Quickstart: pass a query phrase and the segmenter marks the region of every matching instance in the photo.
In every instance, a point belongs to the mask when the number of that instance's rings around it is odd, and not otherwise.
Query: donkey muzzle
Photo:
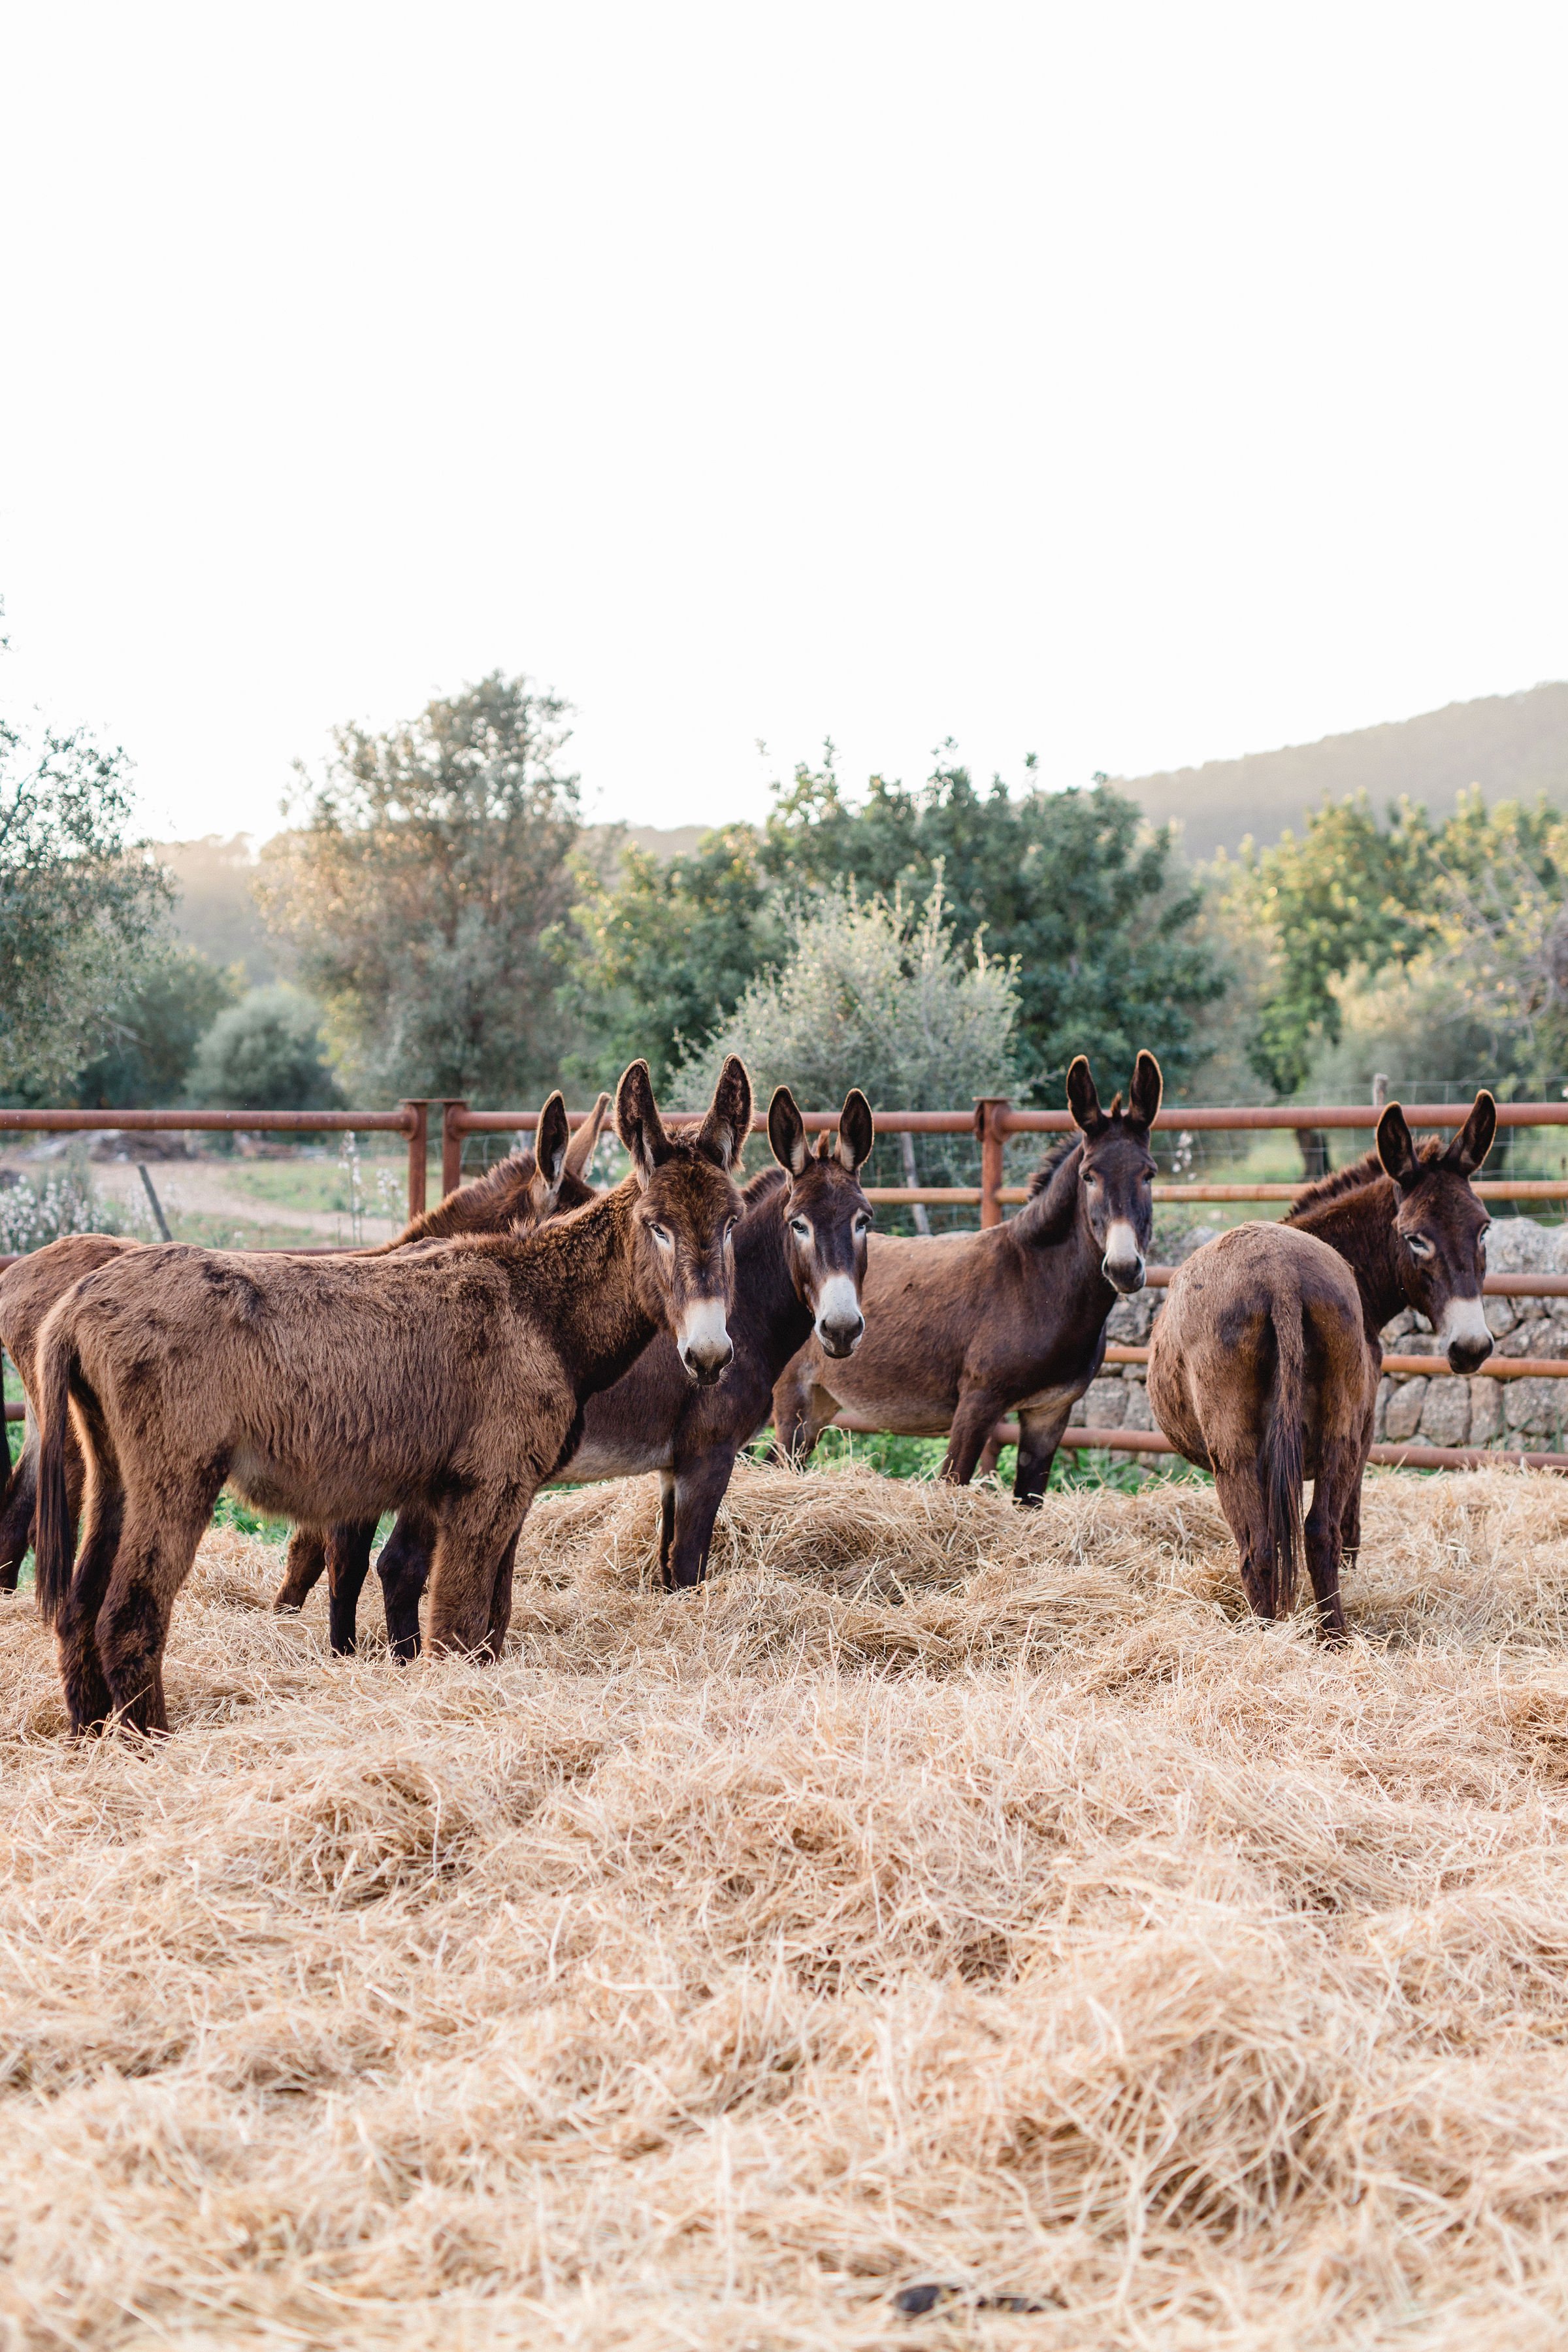
[[[839,1360],[851,1354],[865,1331],[865,1322],[854,1282],[847,1276],[832,1276],[824,1283],[818,1297],[815,1322],[816,1335],[826,1354]]]
[[[1105,1277],[1118,1292],[1126,1295],[1141,1289],[1145,1282],[1145,1259],[1131,1222],[1120,1219],[1111,1222],[1107,1233],[1102,1269]]]
[[[1483,1302],[1479,1297],[1450,1299],[1437,1331],[1438,1339],[1445,1348],[1451,1370],[1463,1375],[1476,1370],[1493,1352],[1494,1339],[1486,1324]]]
[[[701,1386],[717,1382],[733,1360],[734,1349],[727,1329],[727,1321],[722,1300],[700,1300],[688,1312],[678,1339],[678,1349],[683,1367],[689,1377]]]

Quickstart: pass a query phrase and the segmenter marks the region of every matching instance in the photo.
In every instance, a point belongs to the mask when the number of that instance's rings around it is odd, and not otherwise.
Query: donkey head
[[[837,1137],[824,1133],[815,1156],[809,1150],[802,1117],[790,1089],[782,1086],[774,1092],[768,1115],[768,1133],[773,1154],[790,1177],[782,1203],[786,1255],[795,1292],[813,1314],[816,1336],[828,1357],[842,1358],[852,1353],[865,1328],[860,1301],[873,1211],[858,1180],[874,1143],[874,1119],[865,1094],[853,1088],[845,1099]]]
[[[640,1300],[654,1320],[672,1335],[688,1375],[704,1386],[718,1381],[735,1353],[726,1326],[733,1288],[732,1231],[743,1204],[730,1172],[739,1160],[752,1116],[752,1088],[743,1063],[732,1055],[723,1065],[710,1108],[700,1124],[670,1136],[660,1122],[647,1061],[635,1061],[623,1076],[616,1097],[616,1123],[640,1196],[635,1210],[634,1272]]]
[[[1492,1351],[1493,1341],[1485,1321],[1481,1287],[1485,1271],[1485,1237],[1490,1220],[1468,1181],[1489,1152],[1497,1125],[1494,1097],[1485,1090],[1479,1094],[1464,1127],[1445,1150],[1435,1138],[1415,1146],[1400,1106],[1388,1104],[1377,1124],[1378,1158],[1398,1191],[1393,1238],[1399,1278],[1408,1304],[1426,1318],[1447,1350],[1450,1370],[1460,1374],[1475,1370]]]
[[[1101,1109],[1086,1056],[1079,1055],[1069,1067],[1066,1083],[1070,1113],[1084,1138],[1080,1165],[1080,1201],[1108,1281],[1123,1296],[1142,1288],[1152,1227],[1152,1181],[1157,1168],[1149,1148],[1149,1132],[1162,1099],[1163,1081],[1158,1063],[1149,1052],[1138,1054],[1125,1112],[1118,1093],[1107,1113]]]

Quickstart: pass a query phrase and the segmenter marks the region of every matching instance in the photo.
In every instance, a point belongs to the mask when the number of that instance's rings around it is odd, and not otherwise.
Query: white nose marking
[[[703,1358],[721,1351],[729,1345],[724,1302],[720,1298],[700,1298],[689,1307],[680,1329],[679,1344],[683,1354],[695,1354]]]
[[[1111,1222],[1108,1229],[1104,1254],[1107,1263],[1121,1265],[1139,1261],[1142,1255],[1134,1227],[1129,1220],[1118,1219]]]
[[[823,1284],[818,1297],[816,1321],[818,1333],[822,1332],[825,1327],[858,1324],[862,1317],[854,1280],[847,1275],[837,1274],[827,1277]]]
[[[1489,1347],[1491,1335],[1486,1323],[1483,1302],[1479,1297],[1449,1298],[1436,1336],[1445,1349],[1457,1343],[1468,1347]]]

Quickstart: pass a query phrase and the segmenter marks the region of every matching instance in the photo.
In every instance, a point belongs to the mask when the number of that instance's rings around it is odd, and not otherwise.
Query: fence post
[[[453,1114],[466,1112],[468,1107],[467,1098],[444,1098],[442,1109],[442,1192],[444,1197],[457,1189],[460,1181],[463,1137],[453,1126]]]
[[[413,1117],[408,1132],[407,1193],[407,1216],[410,1221],[419,1216],[426,1206],[427,1188],[428,1100],[422,1098],[404,1098],[401,1107]]]
[[[1003,1181],[1006,1117],[1011,1106],[1007,1097],[975,1097],[974,1130],[981,1146],[981,1186],[980,1222],[983,1228],[997,1225],[1003,1219],[1003,1209],[998,1196]]]

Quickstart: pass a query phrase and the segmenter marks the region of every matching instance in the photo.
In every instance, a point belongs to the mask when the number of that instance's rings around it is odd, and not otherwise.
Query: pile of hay
[[[50,1649],[26,1599],[5,1604],[0,2315],[6,2344],[689,2347],[1408,2346],[1547,2347],[1568,2330],[1568,1486],[1514,1474],[1372,1481],[1345,1652],[1241,1616],[1230,1541],[1207,1488],[1064,1494],[1030,1517],[993,1494],[895,1486],[858,1471],[738,1476],[708,1590],[672,1600],[650,1583],[655,1496],[647,1485],[592,1490],[541,1505],[521,1561],[513,1645],[500,1669],[327,1659],[320,1599],[301,1621],[270,1617],[277,1550],[215,1534],[174,1617],[166,1745],[67,1744]],[[971,2297],[901,2317],[891,2298],[914,2282],[951,2281]]]

